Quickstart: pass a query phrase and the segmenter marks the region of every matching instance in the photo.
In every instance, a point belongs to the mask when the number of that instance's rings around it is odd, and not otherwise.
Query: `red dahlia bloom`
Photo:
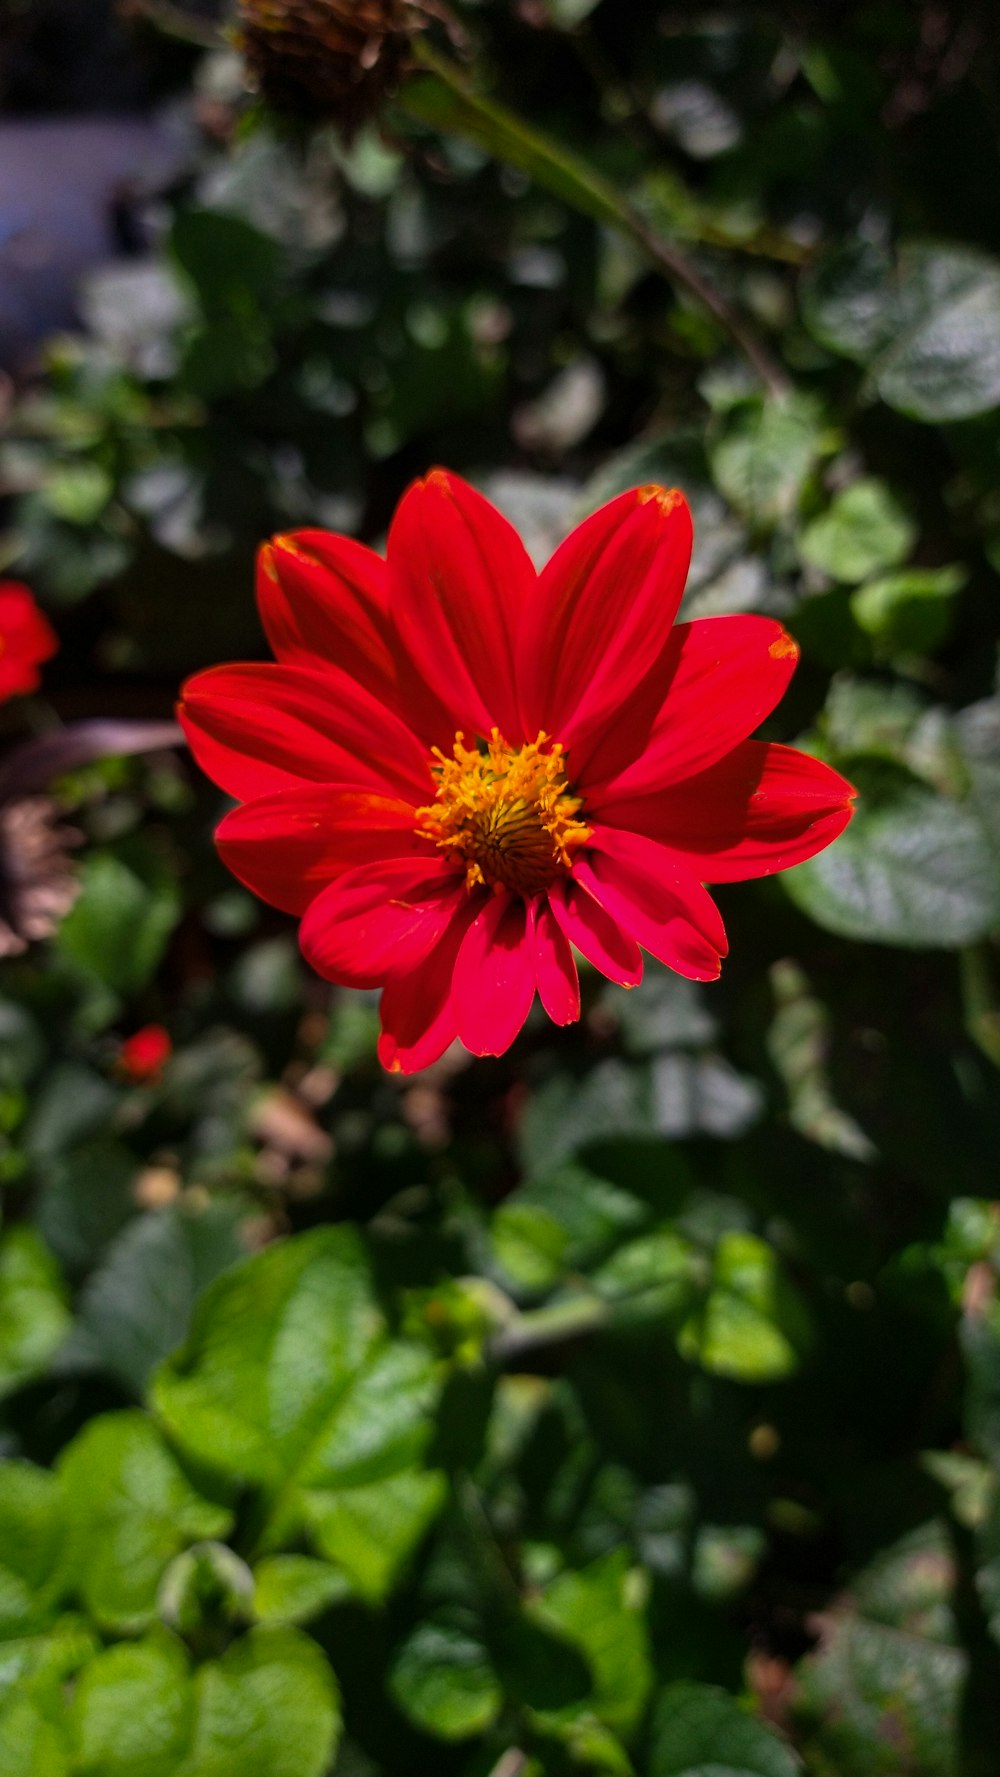
[[[263,625],[279,663],[222,666],[199,674],[186,685],[180,712],[195,757],[214,782],[242,803],[218,828],[218,848],[234,875],[265,900],[301,917],[301,949],[321,976],[346,986],[382,987],[380,1059],[393,1071],[413,1071],[436,1059],[457,1035],[474,1054],[502,1053],[523,1024],[536,992],[557,1025],[577,1019],[580,1001],[574,948],[612,980],[631,987],[642,978],[641,947],[689,979],[715,979],[727,947],[722,921],[704,883],[762,876],[809,858],[837,836],[850,818],[852,788],[828,766],[797,750],[746,739],[779,701],[797,661],[796,645],[773,619],[733,615],[674,625],[691,554],[692,519],[682,494],[649,486],[624,493],[584,522],[537,575],[514,529],[485,499],[457,477],[437,469],[406,493],[389,533],[387,561],[351,540],[315,530],[277,538],[260,552],[258,591]]]
[[[151,1024],[141,1028],[121,1043],[117,1064],[119,1072],[132,1083],[138,1084],[157,1080],[172,1054],[172,1041],[166,1029],[158,1024]]]
[[[15,581],[0,581],[0,702],[18,693],[34,692],[40,682],[39,665],[54,655],[58,648],[58,639],[27,586]]]

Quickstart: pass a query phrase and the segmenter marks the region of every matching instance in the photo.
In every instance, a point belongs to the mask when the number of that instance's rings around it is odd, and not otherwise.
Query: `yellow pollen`
[[[528,896],[542,891],[571,866],[573,851],[588,842],[592,830],[578,818],[583,800],[572,794],[566,777],[564,749],[541,731],[535,741],[511,748],[494,727],[488,740],[469,748],[461,731],[456,735],[452,758],[434,747],[431,771],[437,782],[435,801],[417,810],[417,831],[464,861],[468,889],[483,885],[498,891],[503,888]]]

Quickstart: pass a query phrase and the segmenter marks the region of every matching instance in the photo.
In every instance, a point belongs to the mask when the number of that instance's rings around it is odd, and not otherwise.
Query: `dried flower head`
[[[75,902],[79,887],[72,862],[71,849],[82,842],[83,835],[65,823],[59,804],[46,789],[56,779],[99,757],[154,752],[174,745],[180,736],[173,722],[97,719],[80,722],[22,742],[0,757],[0,957],[22,954],[31,943],[51,937]]]
[[[33,795],[0,803],[0,957],[21,954],[31,943],[51,936],[74,903],[78,890],[69,849],[80,841],[81,835],[61,822],[57,805],[46,795]]]
[[[412,36],[425,24],[422,0],[239,0],[240,42],[255,82],[266,101],[280,109],[328,116],[349,136],[374,115],[397,88],[409,65]]]

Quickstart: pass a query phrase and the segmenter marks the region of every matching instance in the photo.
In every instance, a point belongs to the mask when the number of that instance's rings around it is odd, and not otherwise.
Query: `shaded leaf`
[[[795,511],[803,486],[822,450],[822,434],[818,409],[809,397],[797,394],[782,398],[754,398],[735,407],[711,452],[712,467],[719,489],[755,525],[775,524]]]
[[[234,1214],[220,1205],[201,1215],[173,1207],[137,1218],[111,1244],[101,1265],[88,1279],[81,1298],[76,1325],[66,1353],[67,1360],[99,1365],[140,1395],[152,1369],[180,1343],[186,1333],[195,1301],[216,1275],[244,1255]]]
[[[398,1650],[389,1673],[389,1689],[406,1715],[422,1730],[446,1741],[459,1740],[484,1732],[497,1717],[503,1701],[502,1690],[485,1648],[469,1634],[451,1625],[429,1621],[420,1624]]]
[[[898,564],[909,553],[916,539],[916,528],[887,484],[873,477],[854,482],[835,496],[827,512],[808,524],[798,544],[802,559],[842,583],[854,584]]]
[[[1000,401],[1000,261],[971,247],[915,241],[902,248],[894,265],[885,251],[864,242],[841,248],[822,265],[807,286],[803,308],[809,325],[822,342],[866,365],[872,386],[887,404],[919,421],[942,422],[961,419],[993,409]]]
[[[65,1337],[71,1321],[57,1264],[39,1238],[28,1228],[16,1228],[7,1233],[0,1245],[0,1396],[44,1371]]]
[[[579,1648],[591,1667],[594,1688],[591,1706],[599,1718],[619,1734],[627,1734],[638,1724],[652,1680],[647,1628],[642,1607],[641,1575],[631,1573],[628,1551],[616,1550],[577,1572],[564,1572],[548,1587],[538,1607],[541,1618],[559,1629]]]
[[[657,1698],[650,1732],[649,1777],[798,1777],[801,1767],[794,1753],[781,1739],[727,1693],[712,1686],[683,1681],[669,1686]]]
[[[198,1539],[224,1535],[231,1522],[230,1510],[197,1494],[150,1419],[140,1412],[123,1412],[93,1419],[65,1451],[59,1465],[69,1537],[68,1565],[74,1586],[94,1618],[103,1627],[128,1634],[148,1625],[156,1613],[158,1590],[166,1568],[179,1551]]]
[[[1000,922],[1000,886],[990,846],[975,808],[940,794],[896,767],[861,763],[851,769],[860,792],[857,814],[835,845],[812,860],[784,873],[781,880],[794,902],[826,929],[847,937],[913,948],[956,947],[986,935]]]
[[[681,1329],[678,1342],[682,1354],[711,1372],[747,1382],[775,1380],[794,1371],[810,1338],[810,1324],[804,1304],[780,1271],[776,1254],[766,1242],[748,1233],[734,1232],[724,1235],[715,1250],[711,1282],[703,1304]]]

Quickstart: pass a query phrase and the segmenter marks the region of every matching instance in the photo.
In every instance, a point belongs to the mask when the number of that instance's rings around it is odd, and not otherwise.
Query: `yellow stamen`
[[[583,804],[571,791],[566,777],[564,748],[541,731],[535,741],[511,748],[496,727],[479,747],[466,746],[463,732],[456,734],[452,758],[434,747],[431,771],[438,783],[434,802],[417,810],[417,831],[465,861],[468,889],[483,885],[496,889],[506,888],[527,896],[542,891],[571,866],[573,851],[590,840],[591,828],[577,818]]]

